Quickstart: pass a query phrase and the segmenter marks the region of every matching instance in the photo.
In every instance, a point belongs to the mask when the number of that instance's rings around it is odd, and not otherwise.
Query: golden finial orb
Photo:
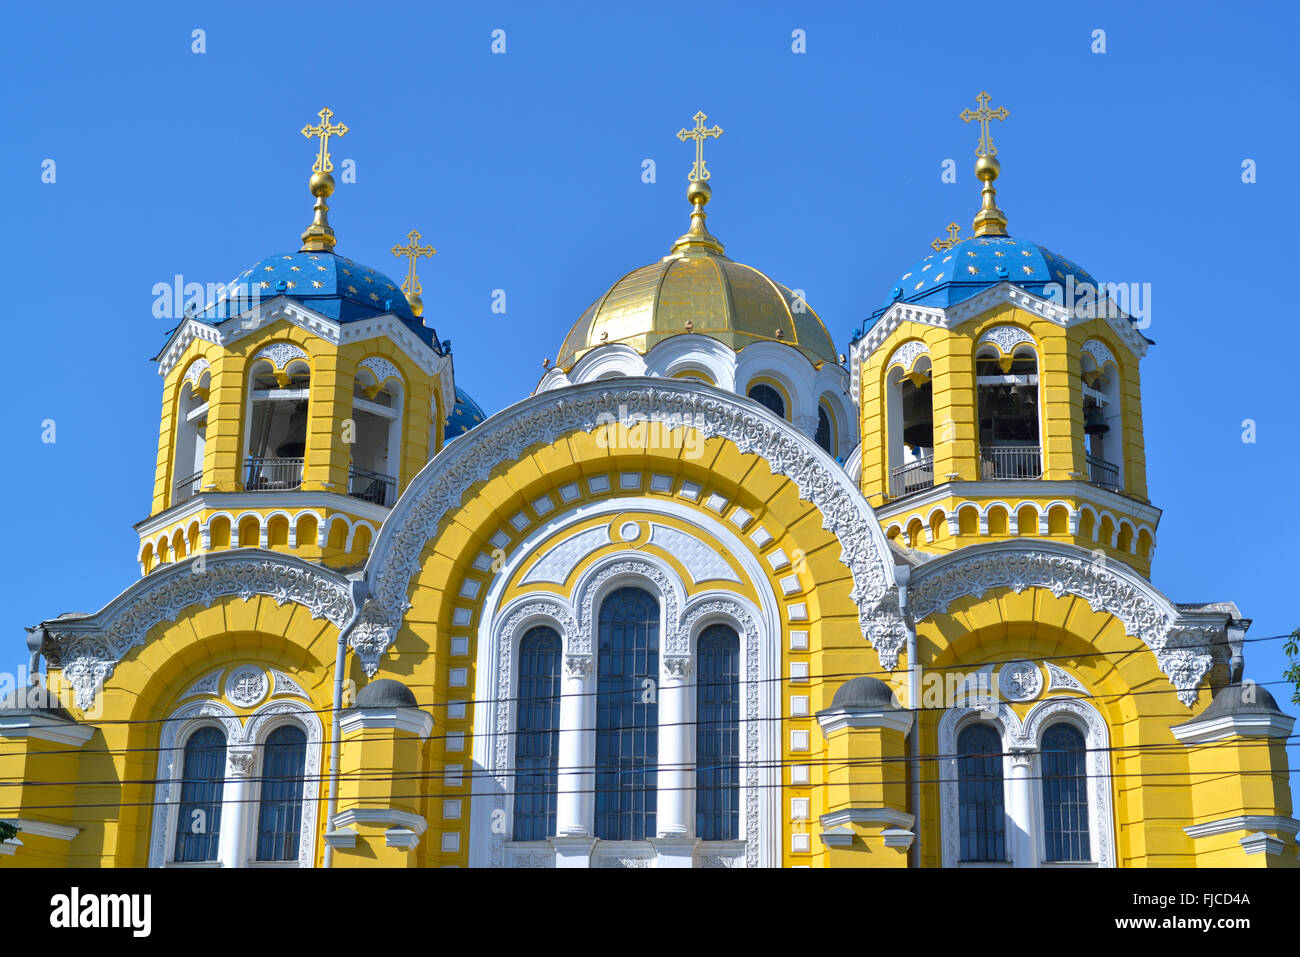
[[[329,172],[314,172],[310,178],[309,183],[309,188],[312,196],[324,198],[330,196],[333,192],[335,188],[335,180]]]

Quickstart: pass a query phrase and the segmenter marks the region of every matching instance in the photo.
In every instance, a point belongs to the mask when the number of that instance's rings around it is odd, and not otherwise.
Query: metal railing
[[[1033,479],[1040,478],[1042,474],[1042,462],[1041,447],[1025,446],[1003,446],[999,447],[985,447],[980,450],[981,464],[981,479],[996,480]]]
[[[201,470],[176,482],[171,505],[179,505],[190,499],[200,491],[203,474]]]
[[[394,477],[375,471],[362,468],[354,465],[349,470],[348,495],[365,501],[384,506],[390,505],[395,496],[396,482]]]
[[[890,470],[890,493],[892,497],[897,498],[934,486],[934,457],[927,457]]]
[[[244,488],[249,491],[278,491],[298,489],[301,485],[304,461],[302,457],[288,458],[248,457],[246,461]]]
[[[1087,461],[1090,482],[1105,488],[1118,491],[1122,488],[1120,480],[1118,466],[1102,459],[1087,455]]]

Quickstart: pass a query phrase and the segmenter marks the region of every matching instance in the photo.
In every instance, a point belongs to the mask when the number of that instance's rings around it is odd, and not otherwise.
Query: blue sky
[[[317,4],[24,5],[8,9],[0,36],[6,217],[1,242],[13,387],[0,425],[7,449],[4,647],[22,661],[22,626],[67,611],[94,611],[137,577],[135,523],[149,512],[161,391],[152,357],[172,324],[152,317],[153,286],[181,273],[188,281],[224,282],[266,255],[296,250],[309,217],[313,145],[297,133],[326,104],[352,129],[333,156],[356,161],[357,183],[340,185],[330,205],[341,253],[401,277],[390,249],[416,227],[439,253],[421,265],[427,321],[454,344],[457,379],[490,413],[528,395],[579,313],[623,273],[661,257],[688,223],[685,181],[692,153],[672,135],[701,108],[727,132],[708,149],[714,194],[708,225],[734,256],[805,292],[841,346],[952,219],[969,227],[978,206],[973,129],[957,119],[983,88],[1011,114],[995,131],[1002,168],[998,197],[1014,235],[1042,243],[1105,280],[1152,284],[1151,350],[1141,369],[1151,498],[1163,510],[1153,580],[1176,601],[1234,600],[1253,621],[1252,637],[1277,635],[1298,626],[1289,531],[1300,448],[1297,375],[1280,364],[1294,357],[1294,318],[1270,293],[1289,281],[1297,192],[1295,8],[1287,3],[1179,4],[1177,16],[1151,4],[780,4]],[[1250,649],[1247,676],[1273,681],[1283,668],[1280,642],[1260,642]],[[940,182],[944,159],[957,160],[957,184]],[[493,289],[506,290],[506,315],[491,312]],[[41,443],[42,420],[56,420],[57,442]],[[506,54],[490,52],[492,30],[505,30]],[[1242,183],[1242,160],[1256,161],[1257,183]],[[1106,30],[1106,53],[1091,52],[1093,29]],[[657,161],[657,182],[641,182],[645,158]],[[807,53],[791,52],[793,30],[805,30]],[[192,53],[192,30],[205,30],[206,53]],[[43,160],[55,160],[56,182],[42,183]],[[1254,419],[1258,440],[1242,442],[1243,420]]]

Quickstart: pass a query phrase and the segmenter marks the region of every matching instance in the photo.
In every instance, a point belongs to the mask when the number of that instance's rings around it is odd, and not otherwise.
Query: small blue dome
[[[1075,284],[1096,282],[1087,271],[1045,248],[1027,240],[989,236],[963,239],[947,250],[932,252],[905,272],[890,291],[883,305],[872,314],[873,320],[897,301],[943,308],[960,303],[1001,282],[1008,281],[1040,297],[1049,284],[1066,285],[1068,277],[1073,276]]]
[[[192,318],[215,325],[241,314],[256,300],[265,301],[278,296],[286,296],[335,321],[349,323],[385,314],[393,314],[423,341],[440,354],[443,350],[435,330],[414,315],[400,286],[384,273],[331,252],[294,252],[267,257],[233,278],[229,285],[232,289]]]
[[[444,436],[445,441],[449,441],[467,432],[481,422],[487,417],[479,405],[462,388],[456,388],[456,404],[449,417]]]

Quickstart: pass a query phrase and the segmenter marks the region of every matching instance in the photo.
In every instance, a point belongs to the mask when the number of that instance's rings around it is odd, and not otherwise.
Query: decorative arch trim
[[[734,443],[740,452],[761,456],[773,473],[788,477],[822,515],[822,525],[841,542],[841,561],[850,572],[862,631],[888,669],[895,668],[906,632],[898,611],[892,560],[879,525],[870,507],[841,466],[793,426],[754,403],[700,383],[679,380],[629,379],[616,382],[593,382],[535,395],[481,424],[467,441],[455,442],[433,459],[411,482],[380,531],[365,569],[371,593],[348,640],[361,656],[369,675],[378,669],[378,659],[393,642],[409,603],[408,593],[426,543],[435,535],[444,516],[462,504],[466,492],[503,462],[517,460],[525,450],[575,432],[589,432],[607,422],[630,416],[674,428],[691,427],[707,438],[722,438]]]
[[[1087,600],[1092,610],[1107,613],[1122,622],[1127,634],[1143,642],[1155,654],[1159,668],[1168,677],[1182,703],[1190,708],[1196,704],[1200,682],[1216,662],[1227,662],[1226,616],[1186,615],[1132,569],[1113,559],[1098,560],[1092,553],[1065,543],[1039,542],[1029,545],[1016,541],[966,547],[922,566],[913,573],[909,603],[916,622],[947,611],[951,604],[962,597],[979,598],[995,588],[1009,588],[1018,594],[1028,587],[1043,587],[1060,597],[1068,593]]]
[[[290,556],[248,548],[205,555],[201,572],[190,561],[165,565],[124,591],[98,612],[91,615],[55,619],[42,623],[47,636],[41,650],[51,667],[61,668],[65,679],[73,686],[77,707],[89,711],[101,686],[111,675],[115,667],[134,647],[144,644],[149,629],[160,622],[174,620],[183,609],[196,604],[207,605],[220,598],[235,595],[246,601],[255,595],[267,595],[281,605],[291,601],[307,608],[313,618],[325,618],[341,629],[352,616],[353,606],[348,580],[335,572]]]

